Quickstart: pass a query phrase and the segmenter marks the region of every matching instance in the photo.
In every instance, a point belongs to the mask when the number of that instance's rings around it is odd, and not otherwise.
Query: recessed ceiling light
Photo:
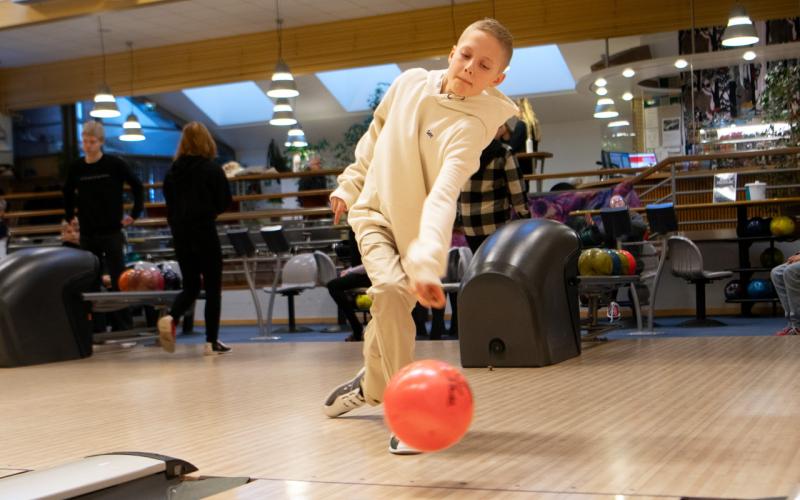
[[[754,60],[757,56],[755,52],[751,51],[747,51],[742,55],[743,59],[749,61]]]
[[[689,63],[684,58],[683,60],[682,58],[675,61],[674,66],[679,69],[682,69],[687,67]]]
[[[634,96],[633,95],[631,92],[626,92],[621,96],[624,101],[628,101],[632,100]]]
[[[626,78],[631,78],[637,73],[631,68],[627,68],[623,70],[622,75]]]
[[[596,87],[595,93],[600,96],[603,96],[607,94],[608,92],[608,90],[604,87],[598,87],[597,89]]]
[[[599,78],[595,81],[595,85],[598,87],[605,87],[607,84],[607,82],[603,77]]]

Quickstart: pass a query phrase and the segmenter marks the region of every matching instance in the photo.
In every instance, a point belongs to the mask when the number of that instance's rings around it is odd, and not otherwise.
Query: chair
[[[722,322],[712,319],[706,318],[705,291],[705,285],[715,280],[727,278],[734,274],[730,271],[708,271],[704,270],[702,254],[694,242],[683,236],[672,236],[667,239],[669,257],[672,268],[672,274],[695,284],[696,290],[696,317],[678,325],[684,327],[698,327],[725,326]]]
[[[280,337],[273,337],[269,335],[269,325],[265,325],[260,303],[255,288],[255,284],[256,262],[251,260],[256,254],[256,249],[254,244],[249,235],[249,229],[245,228],[227,229],[226,234],[234,249],[237,256],[242,259],[245,277],[250,291],[256,313],[259,336],[253,339],[270,340],[278,340]]]
[[[272,288],[264,288],[265,292],[271,295],[268,322],[272,324],[272,314],[275,294],[280,294],[286,297],[288,302],[288,328],[275,331],[292,333],[313,331],[309,328],[296,326],[294,297],[306,290],[314,288],[318,285],[318,267],[314,254],[305,253],[293,256],[283,266],[280,273],[281,281],[280,287],[273,284]]]

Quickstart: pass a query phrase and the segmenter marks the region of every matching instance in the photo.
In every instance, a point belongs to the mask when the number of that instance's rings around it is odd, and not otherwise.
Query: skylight
[[[251,81],[188,89],[182,91],[207,117],[220,127],[256,123],[263,123],[269,120],[272,116],[273,103],[266,95],[263,90]]]
[[[508,96],[515,96],[559,92],[575,89],[575,82],[569,69],[557,45],[545,45],[515,49],[505,81],[497,88]]]
[[[390,84],[401,72],[400,68],[395,64],[381,65],[315,73],[317,77],[347,112],[369,111],[369,99],[380,83]]]

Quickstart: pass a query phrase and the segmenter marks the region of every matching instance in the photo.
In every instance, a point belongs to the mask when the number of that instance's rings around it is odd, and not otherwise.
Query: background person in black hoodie
[[[183,129],[175,160],[163,181],[163,192],[167,207],[167,218],[173,237],[173,242],[183,279],[183,290],[176,298],[169,313],[157,322],[162,347],[169,352],[175,352],[175,318],[181,318],[199,295],[202,277],[206,294],[205,311],[206,355],[228,352],[232,349],[218,340],[221,305],[222,257],[215,219],[231,205],[232,198],[228,181],[221,167],[212,161],[217,155],[216,145],[207,128],[199,122],[190,122]]]
[[[80,247],[97,255],[102,268],[107,269],[111,279],[112,291],[119,291],[118,279],[124,268],[123,249],[125,242],[121,229],[131,224],[141,215],[143,208],[143,185],[121,158],[103,153],[102,148],[106,136],[101,122],[90,121],[84,124],[82,132],[82,146],[85,156],[73,162],[69,168],[63,191],[65,214],[63,225],[74,224],[75,212],[77,207],[80,230]],[[110,314],[113,330],[125,330],[133,327],[129,311],[125,310]],[[123,213],[123,195],[125,182],[129,185],[134,201],[130,215]]]

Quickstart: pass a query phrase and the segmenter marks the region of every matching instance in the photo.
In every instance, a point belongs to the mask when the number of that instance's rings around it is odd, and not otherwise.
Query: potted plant
[[[800,65],[789,66],[783,61],[774,65],[767,73],[765,77],[765,89],[760,98],[760,103],[766,120],[773,122],[787,122],[790,128],[789,146],[800,146]]]

